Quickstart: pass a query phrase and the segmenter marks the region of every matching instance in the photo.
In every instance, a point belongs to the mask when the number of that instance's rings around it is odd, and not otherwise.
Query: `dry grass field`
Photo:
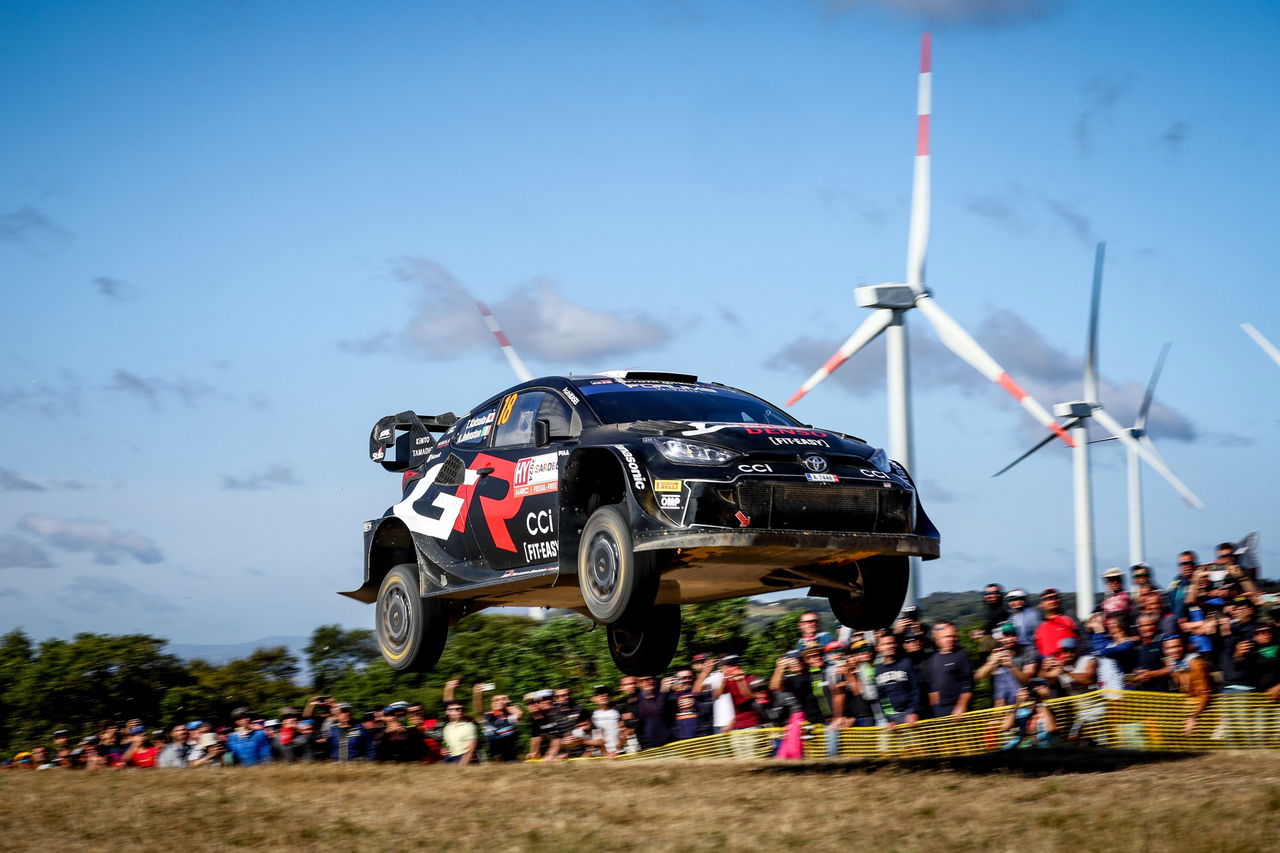
[[[1157,851],[1242,853],[1280,850],[1280,753],[1225,753],[1184,758],[1103,756],[1096,760],[1040,754],[929,764],[814,763],[802,765],[682,762],[590,763],[480,767],[280,766],[239,770],[0,773],[0,850],[128,850],[132,851],[279,850],[403,851],[725,850],[888,851]]]

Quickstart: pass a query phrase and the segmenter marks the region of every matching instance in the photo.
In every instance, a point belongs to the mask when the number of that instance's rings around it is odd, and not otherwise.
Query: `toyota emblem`
[[[828,462],[824,457],[817,455],[808,455],[801,458],[801,462],[805,468],[814,473],[820,473],[826,471],[828,467]]]

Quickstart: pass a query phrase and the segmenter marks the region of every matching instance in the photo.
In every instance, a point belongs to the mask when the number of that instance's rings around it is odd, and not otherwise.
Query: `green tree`
[[[255,650],[250,656],[219,666],[197,659],[189,662],[189,677],[168,690],[163,697],[162,709],[164,722],[199,719],[230,721],[232,710],[241,706],[249,708],[254,714],[272,716],[283,706],[299,701],[299,691],[293,680],[298,671],[297,660],[285,647],[267,647]]]
[[[322,693],[330,690],[332,684],[350,673],[361,670],[380,657],[373,631],[366,629],[345,630],[339,624],[318,626],[313,632],[305,651],[315,690]]]
[[[34,659],[34,652],[30,638],[20,629],[14,629],[0,638],[0,745],[8,746],[12,744],[11,726],[25,717],[29,699],[24,688],[30,684],[29,671]]]

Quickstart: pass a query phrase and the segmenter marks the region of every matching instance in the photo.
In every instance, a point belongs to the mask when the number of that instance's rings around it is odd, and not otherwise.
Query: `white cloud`
[[[143,563],[151,564],[160,562],[164,557],[158,547],[146,537],[136,532],[118,530],[101,520],[87,518],[63,519],[47,515],[27,514],[19,519],[17,525],[20,530],[40,539],[50,546],[68,551],[91,553],[98,564],[111,565],[118,563],[122,557],[131,557]]]

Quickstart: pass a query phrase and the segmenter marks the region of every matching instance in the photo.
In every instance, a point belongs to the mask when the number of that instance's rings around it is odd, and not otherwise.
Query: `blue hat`
[[[1076,639],[1072,637],[1066,637],[1061,640],[1059,644],[1059,649],[1076,649],[1078,644]]]
[[[192,721],[185,726],[188,731],[194,730],[204,725],[203,721]]]

